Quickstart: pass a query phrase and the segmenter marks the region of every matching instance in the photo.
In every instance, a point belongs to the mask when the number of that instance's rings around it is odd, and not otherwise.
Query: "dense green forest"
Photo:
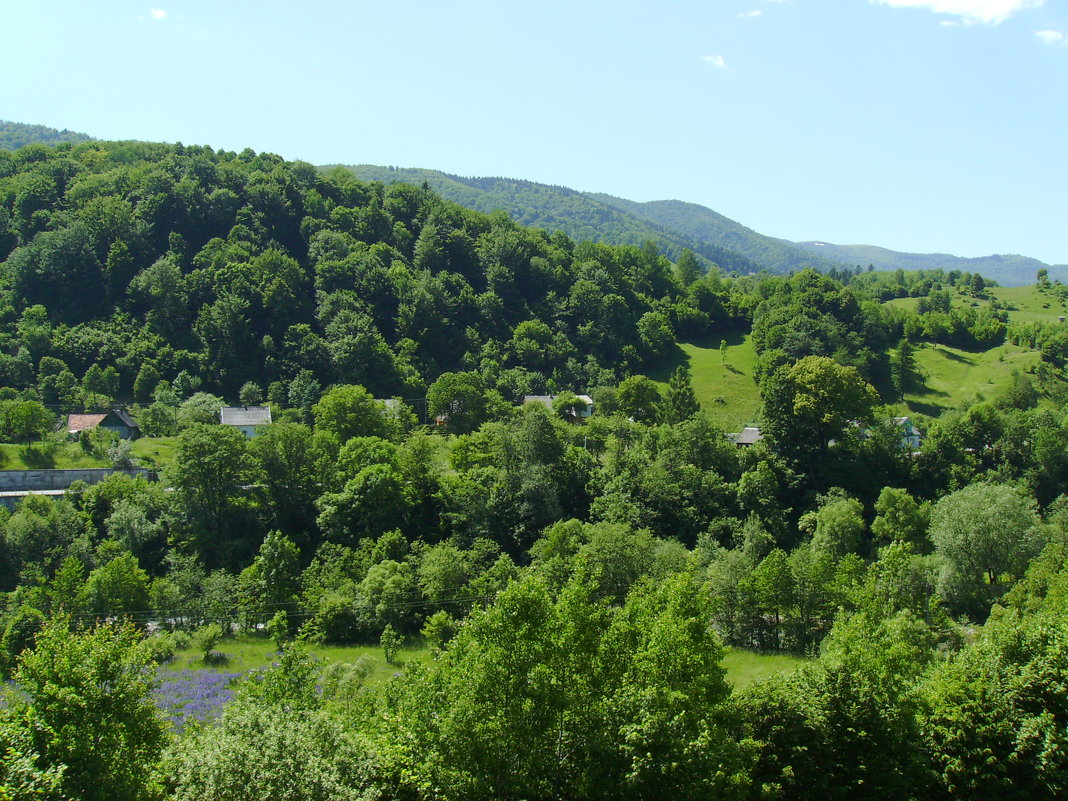
[[[936,270],[980,273],[1007,286],[1029,285],[1039,269],[1047,269],[1051,278],[1068,279],[1068,266],[1048,265],[1035,259],[1016,255],[996,255],[967,259],[951,255],[903,253],[868,245],[839,245],[823,242],[792,242],[758,233],[706,207],[676,200],[637,202],[598,192],[581,192],[568,188],[515,179],[462,177],[428,169],[357,165],[348,167],[358,178],[389,183],[400,181],[420,185],[425,182],[442,197],[483,213],[502,209],[519,223],[566,233],[570,238],[613,244],[639,244],[650,239],[673,261],[686,249],[692,250],[700,259],[714,262],[725,272],[749,273],[764,270],[779,274],[811,267],[823,272],[872,266],[877,270]]]
[[[15,150],[29,144],[38,143],[53,145],[63,142],[76,143],[91,141],[92,137],[82,133],[66,130],[59,130],[41,125],[34,125],[0,120],[0,149],[9,150]]]
[[[119,472],[54,499],[33,494],[0,515],[0,669],[10,681],[0,698],[0,798],[153,799],[1062,798],[1068,784],[1068,616],[1068,432],[1064,412],[1068,330],[1056,321],[1067,291],[1043,274],[1034,292],[1050,315],[1021,319],[978,273],[841,271],[731,277],[684,250],[672,261],[654,244],[600,245],[521,226],[501,211],[482,213],[448,202],[423,185],[369,182],[267,154],[134,142],[86,142],[0,152],[0,434],[30,459],[67,435],[61,415],[124,405],[167,457],[156,479]],[[936,347],[985,352],[1010,345],[1034,356],[987,395],[926,419],[918,448],[902,439],[902,399],[925,380],[915,354]],[[699,403],[687,362],[678,362],[663,386],[649,377],[676,363],[682,342],[718,343],[721,361],[740,335],[753,344],[763,439],[739,448]],[[159,684],[177,653],[196,648],[198,679],[217,675],[232,636],[273,642],[274,666],[233,677],[228,701],[196,718],[173,716]],[[740,688],[726,679],[725,649],[804,656],[802,667]],[[274,420],[250,438],[218,421],[223,404],[270,404]],[[376,684],[367,661],[322,662],[318,648],[379,645],[394,674]],[[137,459],[128,446],[101,430],[81,434],[77,446],[125,467]],[[429,650],[424,661],[397,657],[414,644]]]
[[[590,241],[613,245],[640,245],[647,241],[654,242],[659,250],[670,258],[677,259],[684,250],[691,250],[703,265],[714,262],[727,272],[749,273],[759,271],[764,265],[746,256],[742,251],[725,247],[711,239],[702,241],[631,214],[606,202],[601,197],[562,187],[504,178],[466,178],[425,169],[380,167],[372,165],[347,166],[359,178],[387,183],[402,182],[429,186],[443,197],[467,208],[486,213],[502,211],[521,224],[564,233],[576,241]],[[807,261],[819,260],[798,252]]]

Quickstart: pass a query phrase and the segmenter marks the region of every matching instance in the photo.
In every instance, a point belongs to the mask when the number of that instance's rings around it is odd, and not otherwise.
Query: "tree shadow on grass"
[[[55,447],[51,443],[45,444],[38,444],[30,443],[19,448],[19,457],[28,469],[54,469],[56,464],[55,457]]]
[[[678,366],[689,363],[689,357],[677,343],[672,345],[668,352],[655,363],[646,373],[649,378],[655,381],[667,382],[674,371]]]
[[[698,347],[714,349],[719,347],[722,341],[726,340],[728,347],[735,347],[743,344],[748,332],[741,329],[717,331],[693,337],[689,337],[685,341]]]
[[[927,403],[911,400],[905,402],[911,413],[920,414],[933,418],[936,418],[946,411],[947,407],[934,403]]]
[[[933,349],[946,359],[971,365],[975,363],[974,359],[958,354],[956,354],[944,347],[937,347]]]

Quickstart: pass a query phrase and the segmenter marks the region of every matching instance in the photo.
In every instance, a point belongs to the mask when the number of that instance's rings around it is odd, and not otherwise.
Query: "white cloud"
[[[761,10],[757,9],[736,14],[736,17],[740,19],[749,18],[754,18],[762,16],[764,12]]]
[[[726,67],[724,59],[722,55],[707,55],[702,58],[703,61],[707,62],[720,69],[725,69]]]
[[[1036,37],[1045,44],[1050,45],[1062,44],[1066,43],[1066,38],[1064,33],[1054,30],[1042,30],[1035,33]]]
[[[935,13],[950,15],[958,18],[964,24],[982,23],[996,25],[1025,9],[1038,7],[1044,5],[1044,0],[872,0],[872,2],[897,8],[925,8]]]
[[[149,18],[156,20],[160,20],[164,19],[167,15],[167,11],[157,8],[152,8],[149,12]]]

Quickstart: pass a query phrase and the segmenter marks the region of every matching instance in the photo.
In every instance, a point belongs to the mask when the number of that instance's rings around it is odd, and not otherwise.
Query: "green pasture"
[[[786,654],[761,654],[749,651],[731,649],[724,655],[723,664],[728,682],[736,689],[741,689],[755,682],[777,674],[794,670],[806,663],[806,659]]]
[[[683,362],[688,363],[693,387],[698,401],[714,422],[726,431],[737,431],[754,421],[761,402],[755,378],[756,354],[749,335],[736,332],[680,344],[659,370],[650,373],[650,378],[658,382],[661,392],[666,392],[668,379],[675,368]],[[725,338],[727,342],[726,354],[721,354],[720,343]]]
[[[87,468],[110,467],[111,463],[85,452],[77,442],[46,440],[47,441],[22,444],[0,444],[0,469],[7,470],[76,469]]]
[[[915,363],[923,384],[906,393],[905,400],[910,412],[934,417],[949,409],[957,408],[979,396],[991,400],[1009,385],[1013,369],[1023,372],[1039,363],[1040,356],[1037,351],[1023,349],[1009,343],[985,351],[973,352],[938,344],[924,343],[915,350]]]
[[[201,653],[192,648],[178,651],[173,660],[165,665],[164,670],[169,671],[205,669],[204,670],[241,672],[270,666],[277,659],[277,648],[273,640],[264,637],[248,636],[237,636],[223,639],[214,650],[222,655],[226,661],[207,665],[203,662]],[[430,650],[420,641],[407,643],[398,653],[397,664],[391,665],[386,662],[383,649],[379,646],[366,645],[352,646],[311,645],[308,650],[312,655],[328,664],[335,663],[351,664],[361,657],[368,656],[374,661],[368,684],[380,683],[407,664],[426,662],[431,658]]]
[[[1017,287],[998,287],[989,291],[991,295],[1004,303],[1009,309],[1010,322],[1024,323],[1033,322],[1057,323],[1060,316],[1068,316],[1068,302],[1052,289],[1044,291],[1035,285]]]
[[[277,650],[273,641],[264,637],[238,636],[222,640],[215,650],[225,656],[225,663],[205,665],[201,659],[201,654],[193,649],[179,650],[174,660],[164,666],[164,671],[196,670],[221,670],[241,672],[270,666],[277,659]],[[380,684],[408,664],[428,662],[432,657],[430,650],[419,640],[412,640],[399,651],[396,665],[387,664],[382,647],[371,645],[343,646],[314,645],[309,647],[310,653],[327,664],[336,663],[351,664],[361,657],[368,656],[373,660],[373,668],[368,680],[369,685]],[[784,654],[763,654],[742,650],[728,650],[723,660],[727,681],[738,690],[754,682],[776,674],[793,670],[806,663],[806,659]]]
[[[159,470],[170,464],[173,460],[177,437],[143,437],[132,442],[132,449],[133,455],[138,465],[154,470]]]

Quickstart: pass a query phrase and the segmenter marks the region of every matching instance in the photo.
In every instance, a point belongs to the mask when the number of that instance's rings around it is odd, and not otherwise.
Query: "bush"
[[[29,731],[40,767],[63,766],[61,797],[93,801],[129,801],[154,797],[153,772],[148,768],[157,762],[166,738],[166,726],[151,694],[155,672],[147,669],[138,631],[131,625],[118,626],[102,625],[87,631],[69,632],[67,620],[60,619],[47,623],[36,638],[36,649],[23,655],[14,677],[29,699],[21,719]]]
[[[176,650],[184,650],[189,649],[192,645],[192,640],[191,636],[188,632],[181,630],[177,630],[170,633],[174,641]]]
[[[368,786],[366,760],[358,754],[337,723],[327,718],[317,710],[307,710],[296,716],[282,706],[239,703],[230,704],[219,721],[196,732],[176,745],[163,767],[174,788],[174,801],[207,801],[212,798],[233,801],[256,801],[271,798],[293,801],[351,801],[362,796],[361,789]]]
[[[217,622],[200,627],[191,634],[192,645],[202,656],[202,660],[206,663],[221,661],[212,652],[222,638],[223,632],[221,627]]]
[[[387,624],[381,633],[380,643],[383,649],[386,661],[391,665],[396,664],[397,653],[402,645],[403,640],[400,634],[395,630],[391,624]]]
[[[148,637],[142,641],[141,646],[145,659],[153,664],[163,664],[173,660],[177,649],[174,635],[170,632],[160,631]]]

